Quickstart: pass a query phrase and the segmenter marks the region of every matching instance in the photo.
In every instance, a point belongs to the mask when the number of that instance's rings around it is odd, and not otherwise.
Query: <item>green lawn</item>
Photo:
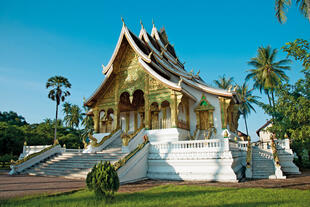
[[[109,206],[132,206],[136,207],[157,206],[163,207],[168,206],[222,206],[236,206],[240,207],[251,206],[305,206],[310,207],[310,190],[274,189],[250,188],[232,188],[216,187],[194,186],[161,185],[148,190],[130,194],[131,193],[118,193],[113,203],[108,205]],[[107,206],[103,201],[96,201],[92,192],[85,190],[84,190],[70,194],[51,196],[41,196],[30,198],[16,199],[4,201],[0,201],[0,206],[27,206],[32,207],[36,206],[65,207],[73,207],[84,206],[88,207],[99,206]]]

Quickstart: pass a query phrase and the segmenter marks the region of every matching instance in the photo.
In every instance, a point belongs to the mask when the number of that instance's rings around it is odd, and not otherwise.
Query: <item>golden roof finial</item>
[[[155,27],[154,20],[152,18],[152,23],[153,27]]]
[[[141,19],[140,18],[140,23],[142,27],[143,28],[144,28],[143,24]]]
[[[123,17],[121,17],[121,20],[123,23],[124,26],[125,24]]]
[[[151,51],[148,56],[149,60],[150,59],[153,53],[153,51]]]
[[[199,69],[196,75],[198,77],[199,77],[200,69]]]
[[[101,65],[103,69],[105,68],[104,64]]]
[[[181,87],[181,82],[182,84],[183,80],[181,77],[178,83],[178,86]]]

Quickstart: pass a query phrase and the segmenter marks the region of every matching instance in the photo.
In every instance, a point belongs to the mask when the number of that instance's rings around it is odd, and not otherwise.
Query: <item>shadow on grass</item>
[[[195,207],[202,206],[212,206],[214,207],[219,206],[223,207],[234,206],[244,207],[249,206],[260,206],[279,205],[284,204],[288,205],[290,204],[295,205],[294,201],[277,201],[276,199],[271,201],[262,200],[252,201],[245,196],[241,196],[235,192],[236,189],[232,188],[198,188],[194,189],[187,186],[182,187],[170,185],[166,185],[153,188],[145,191],[133,193],[121,193],[116,195],[116,197],[108,206],[162,206],[191,206]],[[76,193],[67,195],[65,194],[55,195],[57,196],[41,197],[30,200],[24,203],[20,202],[10,202],[8,206],[64,206],[68,207],[73,206],[106,206],[105,202],[100,200],[95,199],[94,193],[87,191],[81,191]],[[233,195],[234,197],[228,196]],[[225,195],[228,195],[226,198]]]

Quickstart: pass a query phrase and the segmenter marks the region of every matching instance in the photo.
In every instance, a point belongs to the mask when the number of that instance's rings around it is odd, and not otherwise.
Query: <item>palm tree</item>
[[[226,90],[232,87],[233,79],[233,77],[226,78],[225,75],[225,74],[221,77],[220,75],[219,80],[214,80],[215,85],[219,88],[226,89]]]
[[[67,90],[61,90],[64,88],[71,88],[71,85],[67,78],[60,76],[56,76],[49,78],[46,84],[46,88],[53,88],[49,91],[48,98],[56,102],[56,112],[55,125],[54,142],[56,141],[57,127],[58,112],[58,108],[59,104],[65,100],[65,96],[66,97],[70,95],[70,92]]]
[[[69,102],[65,102],[63,105],[63,110],[62,110],[66,117],[69,113],[70,115],[71,108],[71,104]]]
[[[259,103],[258,99],[261,98],[252,94],[252,93],[254,89],[255,88],[253,88],[249,90],[248,86],[245,81],[241,87],[237,86],[237,90],[236,91],[239,96],[241,100],[241,105],[240,103],[239,108],[243,116],[245,122],[246,132],[248,137],[248,128],[246,119],[247,117],[251,112],[252,111],[256,112],[256,111],[252,105],[253,104],[254,104],[258,105]]]
[[[284,70],[289,70],[291,67],[286,65],[291,61],[287,59],[282,60],[275,62],[277,51],[276,49],[271,49],[270,45],[265,48],[261,46],[258,49],[258,53],[256,57],[251,58],[251,60],[247,63],[255,68],[248,70],[249,74],[246,76],[246,80],[253,79],[254,83],[254,88],[259,88],[260,92],[264,91],[268,97],[269,105],[274,108],[274,92],[277,87],[284,81],[288,81],[289,77],[285,74]]]
[[[281,24],[286,22],[286,16],[285,12],[286,8],[290,6],[291,4],[291,0],[276,0],[275,2],[276,12],[276,16],[278,20]],[[310,19],[310,0],[295,0],[297,6],[299,6],[300,11],[305,17]]]
[[[70,116],[71,114],[70,120],[70,124],[72,127],[73,129],[74,127],[78,128],[80,123],[83,119],[82,111],[81,110],[79,106],[78,105],[74,105],[71,107],[71,111]]]
[[[83,105],[84,112],[82,114],[84,117],[82,121],[82,126],[83,124],[84,128],[82,131],[82,136],[85,140],[87,138],[88,134],[92,134],[94,129],[94,125],[92,117],[87,115],[87,113],[88,113],[90,109],[87,106]],[[85,102],[85,97],[84,99],[84,104]]]

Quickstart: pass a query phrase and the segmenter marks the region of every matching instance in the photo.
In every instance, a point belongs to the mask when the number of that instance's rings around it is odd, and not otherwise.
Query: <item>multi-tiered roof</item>
[[[152,33],[150,34],[146,31],[142,23],[140,33],[138,37],[129,30],[123,20],[123,25],[116,47],[110,60],[106,66],[103,66],[103,72],[106,76],[103,82],[100,86],[88,100],[85,104],[90,106],[104,87],[113,70],[113,64],[120,50],[122,42],[126,39],[139,58],[139,62],[144,69],[153,77],[168,87],[177,91],[181,91],[191,97],[193,100],[198,100],[190,94],[186,88],[191,87],[195,88],[203,92],[224,97],[231,97],[238,103],[238,98],[234,92],[213,88],[209,86],[203,81],[199,75],[199,71],[197,74],[193,74],[193,71],[187,72],[183,63],[181,63],[175,51],[174,46],[169,43],[164,27],[159,32],[153,23]]]

